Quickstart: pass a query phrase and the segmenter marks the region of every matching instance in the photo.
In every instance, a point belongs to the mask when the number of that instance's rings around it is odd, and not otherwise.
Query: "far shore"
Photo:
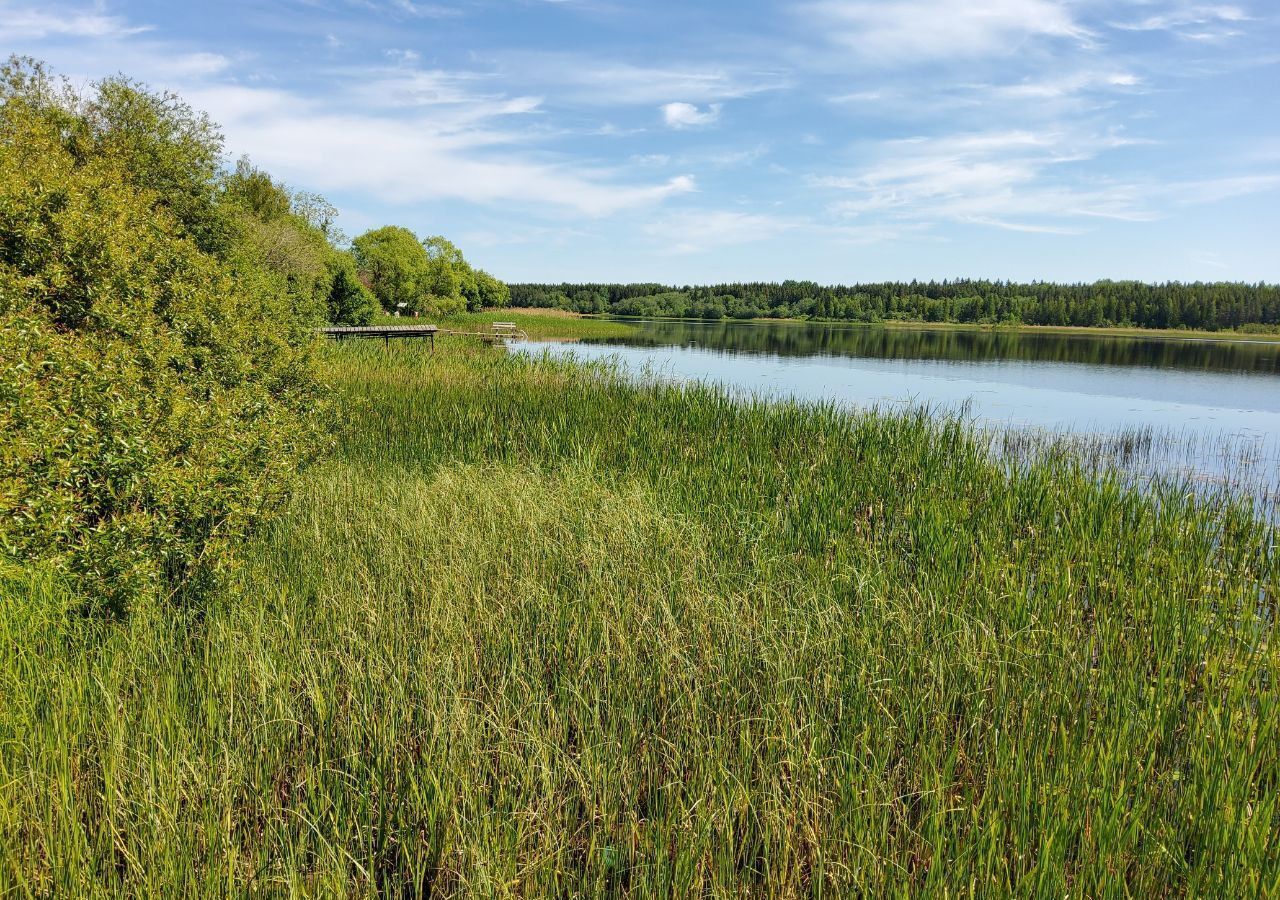
[[[1103,327],[929,322],[918,320],[889,320],[878,322],[860,322],[840,320],[784,318],[725,319],[713,320],[686,318],[617,316],[606,314],[586,314],[550,307],[498,307],[472,313],[462,313],[440,319],[438,323],[443,326],[479,325],[508,320],[514,321],[534,338],[622,337],[639,322],[675,322],[747,326],[767,324],[792,325],[814,324],[834,327],[973,332],[1074,335],[1090,337],[1126,337],[1162,340],[1208,341],[1280,344],[1280,330],[1257,333],[1239,330],[1218,330],[1158,329],[1107,326]],[[384,315],[377,318],[377,323],[386,324],[404,320]]]
[[[523,308],[519,311],[528,315],[547,314],[559,317],[569,316],[614,322],[664,321],[715,324],[815,324],[864,328],[894,328],[918,330],[1004,332],[1057,334],[1072,334],[1090,336],[1138,337],[1175,340],[1212,340],[1237,342],[1280,343],[1280,331],[1258,333],[1236,330],[1213,331],[1180,329],[1157,329],[1111,326],[1055,326],[1020,324],[993,324],[930,322],[919,320],[888,320],[877,322],[863,322],[828,319],[770,318],[708,320],[687,318],[613,316],[604,314],[579,314],[557,309]]]

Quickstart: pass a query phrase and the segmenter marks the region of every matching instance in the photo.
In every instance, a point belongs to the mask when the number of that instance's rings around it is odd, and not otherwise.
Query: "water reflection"
[[[836,356],[900,360],[940,360],[988,362],[998,360],[1075,363],[1112,366],[1166,368],[1218,372],[1248,372],[1271,375],[1280,374],[1280,345],[1259,341],[1235,340],[1194,340],[1175,337],[1140,337],[1053,333],[1032,333],[1003,330],[956,330],[803,323],[710,323],[671,321],[637,321],[634,336],[585,342],[629,346],[671,347],[693,344],[710,350],[795,357]]]

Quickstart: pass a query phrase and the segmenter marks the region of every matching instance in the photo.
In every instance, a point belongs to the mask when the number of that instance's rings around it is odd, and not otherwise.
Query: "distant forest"
[[[760,282],[678,287],[656,284],[511,284],[511,304],[519,306],[560,308],[580,312],[632,316],[710,319],[795,318],[866,322],[906,320],[935,322],[1207,329],[1273,330],[1280,325],[1280,286],[1267,284],[1100,281],[1089,284],[1020,283],[977,280],[889,282],[825,286],[809,281]]]

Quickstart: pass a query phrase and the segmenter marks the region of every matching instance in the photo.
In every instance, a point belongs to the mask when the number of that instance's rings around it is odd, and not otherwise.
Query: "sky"
[[[0,50],[37,57],[80,85],[117,72],[178,93],[223,126],[229,159],[245,155],[293,187],[323,194],[341,210],[340,227],[351,236],[388,223],[453,239],[472,262],[508,281],[654,281],[675,284],[795,278],[829,283],[969,277],[1022,280],[1280,280],[1280,0],[855,0],[628,2],[621,0],[99,0],[0,0]]]

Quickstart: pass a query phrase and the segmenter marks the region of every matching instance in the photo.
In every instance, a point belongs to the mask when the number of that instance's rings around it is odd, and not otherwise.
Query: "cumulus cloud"
[[[664,122],[669,128],[682,129],[709,125],[717,121],[720,117],[723,104],[713,103],[702,109],[693,104],[685,102],[670,102],[661,107]]]

